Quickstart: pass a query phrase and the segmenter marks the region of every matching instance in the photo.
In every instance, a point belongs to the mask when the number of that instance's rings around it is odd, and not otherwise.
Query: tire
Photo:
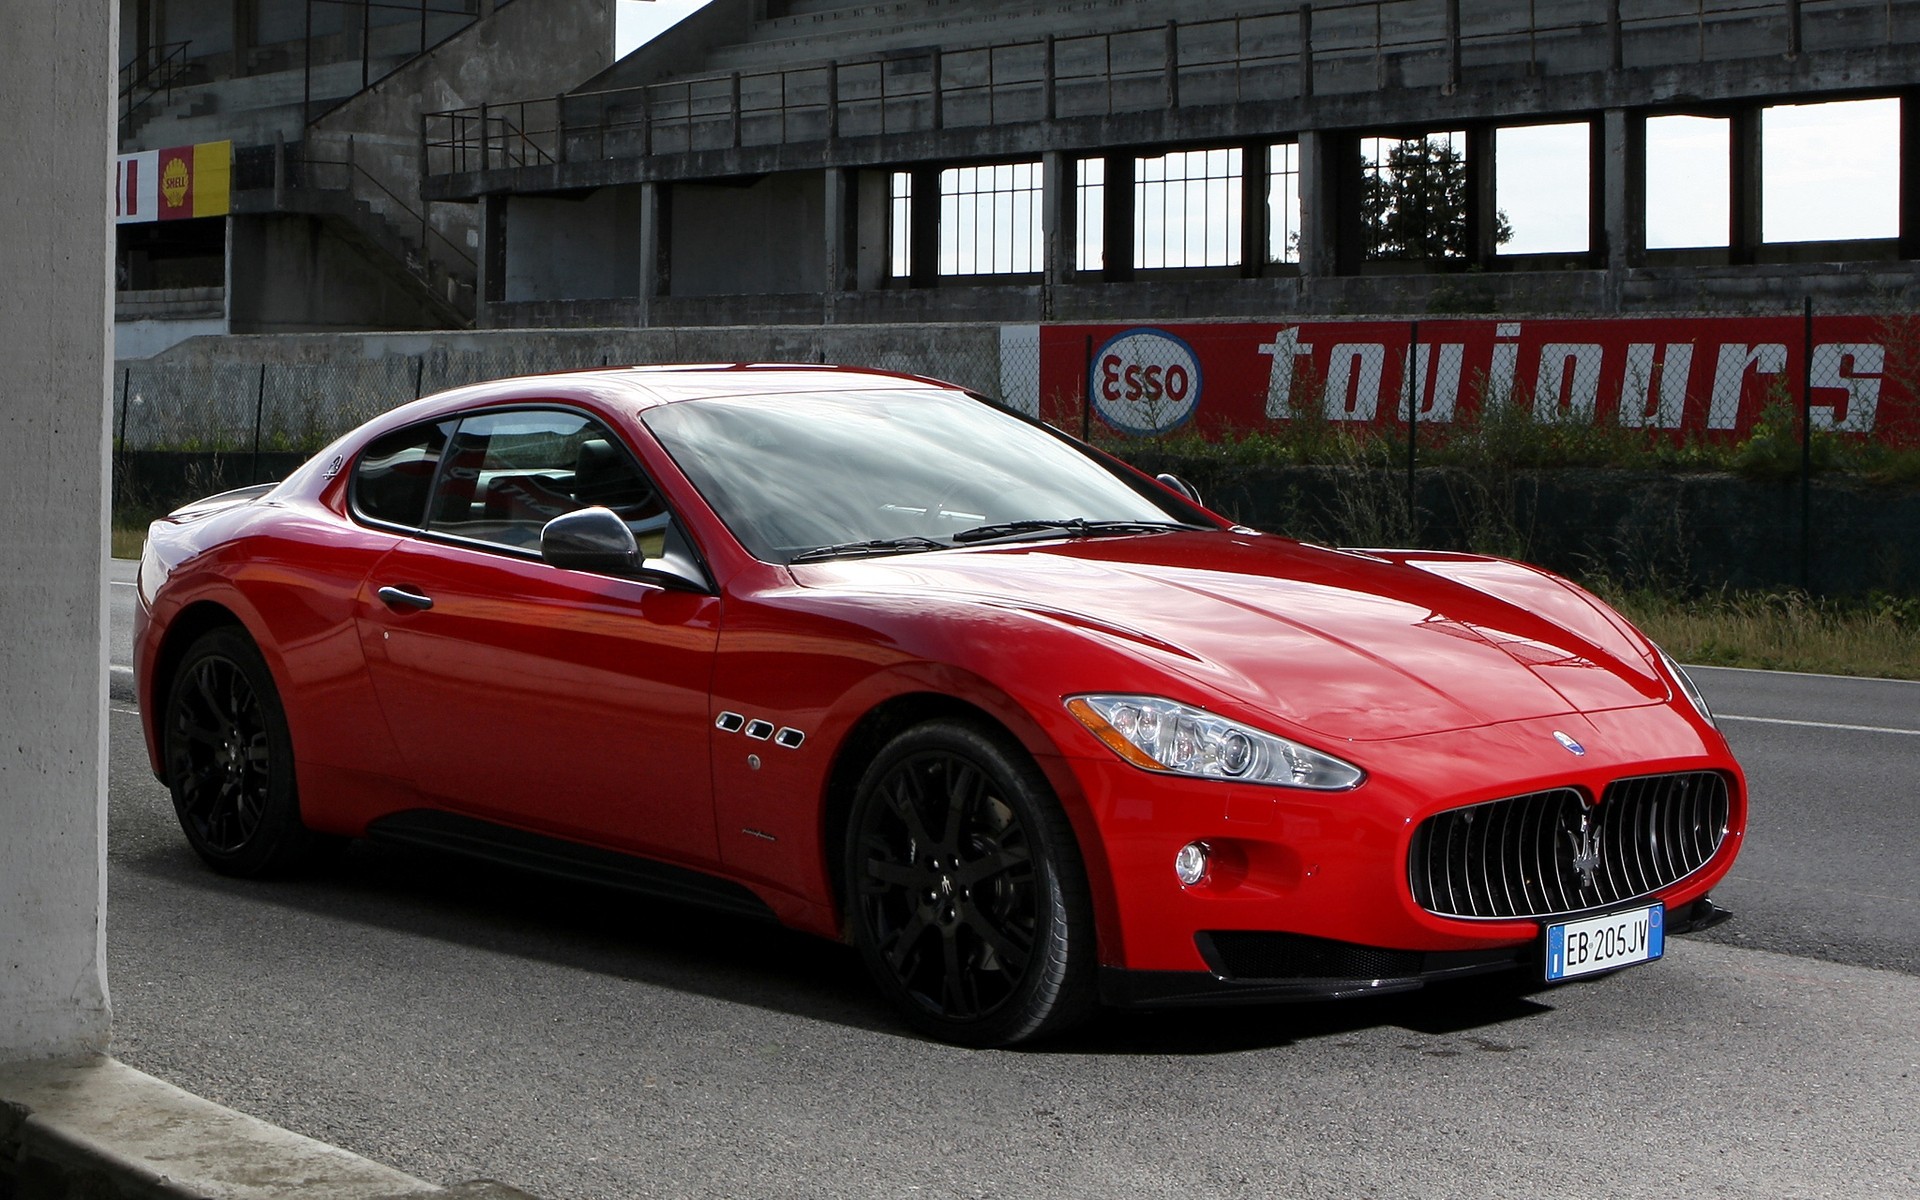
[[[1085,1017],[1096,1004],[1096,964],[1090,899],[1077,842],[1045,779],[1021,748],[975,723],[941,720],[903,731],[878,754],[859,784],[849,822],[845,866],[847,918],[852,939],[881,990],[919,1029],[941,1040],[978,1047],[1004,1046],[1059,1032]]]
[[[259,877],[290,873],[342,841],[307,830],[300,817],[291,736],[269,668],[252,640],[238,627],[218,627],[203,634],[186,650],[168,692],[162,721],[163,763],[175,810],[189,844],[212,869],[233,876]]]

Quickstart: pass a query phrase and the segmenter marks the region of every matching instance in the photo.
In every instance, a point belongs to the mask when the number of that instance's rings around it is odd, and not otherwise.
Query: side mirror
[[[594,506],[559,515],[542,526],[540,544],[542,559],[551,565],[565,569],[617,574],[632,574],[641,567],[643,559],[633,532],[621,518],[607,507]]]
[[[1197,506],[1204,507],[1198,492],[1192,485],[1180,477],[1170,473],[1161,473],[1155,477],[1158,482],[1179,494]]]

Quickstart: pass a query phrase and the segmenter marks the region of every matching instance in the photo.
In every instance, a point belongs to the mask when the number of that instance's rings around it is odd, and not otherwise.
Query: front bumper
[[[1192,976],[1235,975],[1207,959],[1200,933],[1288,934],[1318,941],[1419,952],[1421,960],[1303,977],[1337,981],[1308,987],[1310,994],[1341,994],[1340,980],[1362,979],[1362,990],[1379,990],[1373,980],[1420,979],[1433,972],[1497,970],[1539,934],[1535,917],[1464,917],[1431,912],[1416,901],[1409,879],[1409,851],[1420,824],[1438,812],[1558,788],[1597,798],[1617,779],[1681,772],[1720,772],[1730,788],[1726,833],[1706,864],[1681,878],[1615,900],[1662,900],[1675,915],[1712,890],[1738,855],[1746,818],[1744,781],[1722,740],[1666,705],[1640,709],[1518,722],[1338,749],[1370,772],[1363,786],[1346,792],[1318,792],[1167,777],[1143,772],[1112,756],[1064,759],[1076,809],[1085,814],[1083,837],[1099,928],[1101,964],[1125,972]],[[1212,858],[1207,879],[1183,886],[1172,868],[1182,846],[1204,842]],[[1566,727],[1587,746],[1584,755],[1571,755],[1553,735]]]
[[[1166,971],[1101,968],[1101,1001],[1115,1007],[1148,1008],[1219,1004],[1253,1004],[1338,999],[1412,991],[1434,983],[1494,973],[1525,972],[1538,981],[1541,974],[1539,938],[1500,947],[1461,951],[1421,951],[1388,949],[1294,934],[1251,931],[1208,931],[1195,935],[1196,948],[1208,965],[1208,971]],[[1697,932],[1730,919],[1732,914],[1704,896],[1667,912],[1666,931],[1669,935]]]

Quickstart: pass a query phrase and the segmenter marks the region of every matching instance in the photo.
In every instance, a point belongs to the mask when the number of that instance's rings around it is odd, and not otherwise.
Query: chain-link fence
[[[1343,545],[1409,545],[1504,554],[1630,586],[1797,587],[1827,593],[1920,590],[1920,316],[1905,308],[1826,310],[1805,298],[1771,313],[1617,318],[1499,317],[1085,325],[843,327],[500,335],[412,354],[295,364],[128,364],[118,382],[116,505],[125,524],[214,490],[275,478],[365,418],[418,396],[489,378],[637,362],[739,360],[836,362],[945,377],[1148,466],[1189,476],[1218,510],[1251,525]]]

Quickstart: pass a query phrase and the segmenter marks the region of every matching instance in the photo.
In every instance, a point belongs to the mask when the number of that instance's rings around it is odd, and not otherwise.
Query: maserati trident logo
[[[1583,890],[1592,891],[1597,887],[1597,875],[1602,865],[1602,832],[1593,828],[1589,813],[1583,810],[1580,817],[1578,835],[1569,829],[1561,829],[1572,847],[1572,866],[1581,877]]]
[[[1553,736],[1560,745],[1571,753],[1577,756],[1583,756],[1587,753],[1585,749],[1576,739],[1561,731],[1555,730]]]

